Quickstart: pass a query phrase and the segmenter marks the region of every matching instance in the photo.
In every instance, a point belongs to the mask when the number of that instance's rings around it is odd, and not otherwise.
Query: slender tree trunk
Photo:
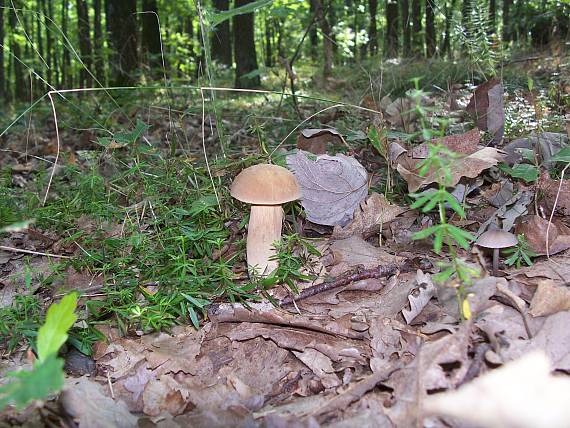
[[[336,10],[334,6],[334,0],[328,0],[326,10],[327,8],[327,20],[329,28],[329,38],[331,43],[332,53],[332,58],[333,64],[337,62],[338,54],[338,45],[336,41],[336,35],[333,30],[337,22]]]
[[[423,55],[423,39],[421,35],[422,29],[422,13],[421,0],[412,0],[412,48],[414,55]]]
[[[370,20],[368,33],[369,39],[369,52],[371,56],[378,53],[378,39],[377,20],[377,16],[378,0],[368,0],[369,11],[370,15]]]
[[[36,32],[37,48],[39,53],[41,57],[45,59],[44,50],[44,39],[42,35],[42,30],[41,17],[40,12],[36,16]],[[36,0],[36,10],[39,12],[42,10],[42,0]]]
[[[331,77],[332,73],[333,57],[333,46],[331,36],[331,28],[326,14],[324,8],[330,6],[330,0],[326,3],[323,3],[328,0],[315,0],[317,9],[317,18],[319,22],[323,36],[323,76],[325,79]]]
[[[270,17],[266,14],[264,18],[265,34],[265,63],[266,67],[273,67],[273,58],[272,35],[272,22]]]
[[[456,5],[456,0],[451,0],[451,3],[446,2],[445,9],[445,32],[443,41],[441,49],[441,55],[443,56],[447,55],[451,58],[451,24],[453,20],[453,13],[455,9]]]
[[[230,27],[230,20],[226,20],[216,26],[212,34],[211,44],[212,50],[212,59],[220,62],[220,63],[230,67],[232,66],[232,45]],[[213,0],[214,8],[218,11],[228,11],[230,2],[228,0]]]
[[[137,79],[135,75],[138,67],[137,32],[136,6],[137,0],[121,0],[119,1],[108,1],[108,13],[107,18],[110,22],[111,35],[110,40],[115,52],[115,59],[113,62],[116,68],[110,72],[114,77],[112,83],[117,86],[131,86],[136,83]]]
[[[98,80],[106,86],[106,78],[105,78],[103,45],[104,39],[102,29],[102,10],[101,0],[93,0],[94,18],[94,40],[93,53],[95,69],[95,73]]]
[[[392,58],[398,56],[398,23],[399,11],[398,2],[394,0],[386,0],[386,24],[385,47],[384,52],[386,57]]]
[[[510,13],[513,0],[503,0],[503,5],[502,22],[503,26],[502,33],[502,37],[504,42],[509,42],[511,39],[511,18]]]
[[[11,61],[13,65],[14,87],[14,99],[24,101],[28,100],[27,91],[27,85],[25,84],[24,73],[21,63],[17,60]],[[20,59],[22,58],[20,46],[16,39],[16,34],[21,34],[22,29],[19,26],[15,11],[9,9],[9,26],[12,31],[10,35],[10,50],[14,57]],[[20,1],[13,0],[13,4],[16,9],[20,9],[21,5]]]
[[[433,57],[436,52],[436,37],[435,26],[434,3],[435,0],[425,0],[426,20],[426,34],[425,32],[426,40],[426,51],[427,57]]]
[[[92,55],[90,34],[89,17],[86,0],[76,0],[77,16],[78,14],[77,21],[80,53],[84,66],[81,67],[79,77],[79,88],[87,87],[91,86],[91,78],[88,71],[91,71],[92,61]]]
[[[142,0],[142,11],[147,13],[142,13],[140,16],[142,23],[141,48],[144,61],[150,69],[150,74],[152,78],[156,78],[157,76],[161,75],[160,70],[162,66],[160,28],[158,18],[158,9],[157,0]]]
[[[234,41],[240,41],[234,44],[235,51],[234,52],[236,64],[235,75],[235,85],[239,88],[252,88],[260,86],[260,79],[259,75],[247,76],[258,69],[257,59],[255,46],[254,15],[252,12],[247,14],[237,15],[233,18],[233,27]],[[251,2],[251,0],[235,0],[235,8],[243,6]]]
[[[401,0],[401,15],[402,19],[401,19],[403,35],[403,56],[408,58],[411,54],[411,30],[410,23],[409,4],[409,0]]]
[[[318,50],[317,52],[318,44],[318,36],[317,27],[314,23],[309,31],[310,53],[311,57],[315,60],[318,56]],[[309,0],[310,8],[310,18],[314,17],[317,10],[316,0]]]
[[[63,47],[63,57],[61,77],[61,85],[70,89],[73,85],[72,73],[70,72],[71,66],[71,61],[69,49],[65,44]],[[62,32],[69,40],[68,27],[69,15],[68,11],[69,7],[69,0],[63,0],[62,9]],[[51,4],[51,0],[47,0],[49,5]],[[54,56],[55,59],[58,56]]]
[[[491,28],[490,29],[490,34],[495,34],[496,32],[497,25],[496,18],[496,8],[497,10],[496,0],[489,0],[489,19]]]
[[[0,100],[4,100],[6,97],[6,76],[4,66],[4,41],[5,37],[4,20],[4,12],[5,0],[0,0]]]

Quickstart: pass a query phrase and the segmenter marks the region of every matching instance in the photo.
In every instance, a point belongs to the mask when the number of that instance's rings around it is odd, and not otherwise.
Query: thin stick
[[[219,197],[217,192],[216,187],[210,167],[208,158],[206,150],[205,139],[205,99],[204,95],[203,90],[200,90],[201,97],[202,101],[202,144],[203,152],[208,173],[213,186],[213,188],[218,205],[221,211],[221,205]]]
[[[0,244],[0,250],[19,253],[23,253],[42,256],[57,258],[67,259],[71,259],[71,257],[67,256],[40,252],[22,249],[15,248],[6,246],[1,246]]]
[[[42,206],[45,206],[53,178],[56,170],[59,157],[60,153],[60,140],[58,123],[56,110],[52,95],[52,90],[48,94],[51,105],[54,118],[54,123],[56,134],[56,144],[57,142],[56,150],[56,154],[55,158],[50,175],[48,183],[42,204]]]
[[[557,204],[558,204],[559,196],[561,192],[561,188],[563,183],[566,170],[570,167],[570,162],[564,168],[561,173],[560,181],[553,208],[552,207],[551,213],[547,227],[546,234],[546,253],[547,259],[550,259],[549,246],[550,245],[549,238],[549,234],[550,228]]]
[[[365,270],[346,276],[338,278],[331,282],[322,283],[305,289],[296,296],[288,296],[279,302],[279,306],[283,307],[299,301],[333,289],[348,285],[353,282],[361,281],[365,279],[385,277],[396,273],[399,271],[407,271],[409,268],[405,265],[389,264],[391,265],[380,266],[370,269]]]

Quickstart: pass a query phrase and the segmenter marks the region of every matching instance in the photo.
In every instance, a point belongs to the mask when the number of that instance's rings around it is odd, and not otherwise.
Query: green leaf
[[[512,177],[516,178],[520,178],[527,182],[533,182],[537,180],[539,172],[538,168],[534,165],[524,164],[517,164],[511,169],[509,173]]]
[[[410,207],[412,209],[417,209],[424,205],[425,203],[431,199],[432,194],[430,193],[426,194],[422,193],[420,193],[418,198]]]
[[[443,226],[439,225],[435,225],[422,230],[418,232],[414,233],[413,238],[415,240],[425,239],[434,233]]]
[[[258,0],[242,6],[225,11],[218,12],[211,14],[210,19],[210,25],[214,27],[225,21],[234,17],[234,16],[251,13],[258,9],[273,3],[273,0]]]
[[[38,399],[43,399],[51,393],[54,393],[62,389],[64,382],[63,366],[64,362],[61,358],[56,358],[55,354],[51,354],[44,360],[38,362],[32,371],[21,371],[8,373],[8,376],[15,379],[11,382],[0,387],[0,410],[10,404],[15,405],[17,409],[22,409],[33,400]]]
[[[519,256],[519,251],[515,251],[510,257],[505,260],[505,265],[510,266],[511,266],[518,260]]]
[[[447,192],[445,192],[445,198],[447,201],[449,205],[461,218],[465,218],[465,213],[462,206],[458,203],[457,199],[454,196]]]
[[[463,230],[452,225],[448,225],[448,230],[450,234],[456,242],[459,245],[466,250],[469,246],[468,238],[469,240],[472,236]]]
[[[48,309],[45,322],[40,328],[38,332],[37,344],[38,358],[41,362],[51,355],[55,355],[66,341],[68,336],[67,333],[78,317],[74,313],[77,303],[77,293],[70,293],[62,298],[60,302],[52,304]]]
[[[434,250],[438,255],[440,252],[442,247],[444,234],[444,228],[440,230],[436,231],[434,240],[433,244]]]
[[[563,162],[570,163],[570,147],[565,147],[559,151],[553,156],[549,159],[552,161],[559,162]]]

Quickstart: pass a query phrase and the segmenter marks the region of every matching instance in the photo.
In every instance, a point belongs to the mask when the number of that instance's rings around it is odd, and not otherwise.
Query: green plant
[[[529,266],[533,265],[531,258],[536,257],[536,253],[532,250],[527,240],[523,234],[517,235],[518,244],[513,248],[509,248],[503,251],[507,254],[511,255],[505,260],[505,264],[508,266],[514,265],[518,268],[520,268],[524,262]]]
[[[438,189],[427,189],[422,192],[410,195],[417,200],[411,205],[411,209],[419,209],[426,214],[436,208],[438,213],[438,223],[414,234],[413,239],[424,239],[433,236],[433,249],[439,255],[444,244],[448,247],[451,258],[451,263],[440,263],[441,272],[434,276],[434,280],[443,282],[454,276],[458,279],[457,292],[458,302],[462,317],[466,317],[465,305],[467,293],[465,287],[471,284],[473,277],[477,276],[478,272],[456,256],[455,245],[467,249],[470,242],[475,239],[473,235],[458,227],[448,223],[447,218],[446,205],[461,218],[465,217],[464,209],[457,200],[447,189],[451,184],[452,175],[451,174],[453,162],[457,160],[458,155],[441,144],[430,144],[427,158],[419,164],[419,176],[425,176],[428,172],[434,173],[437,178]]]
[[[77,303],[77,295],[74,293],[64,296],[59,303],[52,304],[48,309],[44,324],[39,329],[37,335],[36,349],[37,357],[32,369],[9,373],[6,375],[14,380],[0,387],[0,409],[12,404],[18,409],[22,409],[32,401],[45,398],[50,394],[58,391],[64,386],[63,360],[57,357],[60,348],[68,339],[68,332],[77,318],[75,311]]]

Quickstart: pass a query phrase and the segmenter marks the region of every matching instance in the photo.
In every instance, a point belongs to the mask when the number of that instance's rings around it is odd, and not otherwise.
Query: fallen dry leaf
[[[365,269],[372,268],[381,265],[393,264],[402,262],[405,259],[390,254],[381,248],[376,247],[370,244],[358,236],[352,236],[346,239],[338,240],[332,242],[329,249],[333,257],[332,265],[328,267],[329,273],[333,276],[338,276],[354,267],[361,266]]]
[[[510,166],[522,162],[524,158],[520,149],[535,150],[539,155],[541,161],[545,168],[550,169],[552,165],[550,158],[557,153],[568,144],[568,137],[562,133],[546,132],[532,135],[526,137],[517,139],[504,146],[503,150],[508,154],[505,160]]]
[[[346,144],[342,134],[333,128],[321,128],[317,129],[305,129],[300,132],[297,139],[297,148],[317,155],[326,154],[328,145],[341,144]]]
[[[545,209],[546,213],[550,214],[554,208],[559,216],[570,216],[570,180],[555,180],[551,179],[548,171],[543,171],[540,176],[537,184],[538,192],[537,194],[541,196],[540,203]]]
[[[504,91],[502,83],[498,79],[494,78],[479,85],[475,90],[465,110],[476,119],[476,124],[479,129],[488,131],[493,137],[493,143],[498,144],[502,139],[505,119],[504,110],[504,104],[503,95]]]
[[[538,286],[530,305],[529,314],[535,317],[550,315],[558,312],[570,310],[570,289],[567,287],[557,285],[551,280],[542,280],[538,282]]]
[[[325,225],[347,225],[352,219],[355,211],[368,194],[368,175],[366,170],[356,159],[340,154],[336,156],[320,155],[313,162],[304,152],[299,150],[296,154],[287,157],[287,163],[299,182],[302,196],[301,203],[305,210],[308,220],[314,223]]]
[[[459,182],[462,177],[473,178],[477,177],[485,170],[494,166],[499,162],[503,160],[503,155],[499,150],[489,147],[485,147],[470,155],[457,160],[452,166],[450,186],[454,186]],[[424,176],[419,176],[417,166],[418,160],[406,155],[401,155],[397,161],[397,170],[408,184],[408,191],[413,192],[426,185],[438,181],[437,171],[430,171]]]
[[[339,226],[335,226],[331,238],[334,239],[344,239],[354,235],[360,235],[364,237],[368,236],[373,233],[380,231],[384,224],[388,223],[408,209],[390,203],[384,196],[377,193],[372,193],[367,199],[360,204],[360,208],[355,211],[354,220],[344,227]]]
[[[537,215],[530,215],[521,218],[515,229],[515,233],[524,235],[531,249],[538,255],[543,255],[547,254],[546,248],[547,248],[546,238],[549,221]],[[548,253],[552,255],[562,252],[570,247],[570,235],[561,233],[557,225],[551,222],[548,237],[549,249]]]
[[[69,415],[78,422],[78,427],[93,428],[106,428],[110,427],[125,428],[137,427],[137,418],[130,413],[125,403],[119,400],[113,400],[105,390],[107,386],[104,387],[86,377],[76,379],[68,380],[66,387],[60,398],[62,406]]]
[[[424,274],[421,270],[417,270],[416,279],[418,287],[416,290],[416,294],[412,293],[408,297],[410,305],[410,309],[403,308],[402,312],[407,324],[410,324],[420,313],[431,299],[435,296],[437,291],[435,286],[433,283],[429,274]]]
[[[453,417],[467,423],[482,427],[493,428],[515,427],[520,428],[545,428],[570,426],[570,379],[551,375],[551,368],[547,357],[543,353],[536,351],[482,376],[454,391],[433,395],[427,398],[424,403],[424,410],[429,413]]]

